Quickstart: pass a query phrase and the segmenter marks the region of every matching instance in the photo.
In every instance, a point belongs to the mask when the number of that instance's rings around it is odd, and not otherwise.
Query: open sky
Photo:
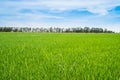
[[[14,26],[21,27],[19,26],[40,27],[79,27],[83,27],[87,26],[92,27],[98,27],[107,28],[114,31],[119,32],[120,32],[120,0],[0,0],[0,26]]]

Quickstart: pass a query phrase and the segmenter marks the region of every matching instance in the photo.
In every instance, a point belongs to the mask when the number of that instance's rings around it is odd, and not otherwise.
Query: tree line
[[[105,27],[105,29],[101,28],[97,28],[93,27],[92,28],[88,27],[83,27],[85,28],[80,27],[72,28],[62,28],[56,27],[42,28],[44,27],[38,28],[24,27],[0,27],[0,32],[59,32],[70,33],[74,32],[72,33],[115,33],[113,31],[109,30],[108,31]]]

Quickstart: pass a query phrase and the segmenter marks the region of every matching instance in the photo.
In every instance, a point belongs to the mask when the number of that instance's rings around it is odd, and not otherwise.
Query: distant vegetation
[[[25,28],[21,27],[0,27],[0,32],[63,32],[67,33],[71,32],[72,34],[72,32],[77,33],[115,33],[113,31],[101,28],[97,28],[93,27],[91,28],[87,27],[81,28],[82,27],[70,28],[60,28],[56,27],[44,28],[40,27],[42,28],[37,28],[23,27]]]

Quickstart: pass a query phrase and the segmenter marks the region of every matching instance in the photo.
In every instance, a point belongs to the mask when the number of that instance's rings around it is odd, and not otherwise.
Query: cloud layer
[[[7,25],[6,26],[12,25],[17,26],[24,26],[22,25],[28,26],[26,25],[35,26],[43,25],[48,26],[56,26],[61,25],[61,26],[65,25],[66,26],[68,24],[74,26],[84,25],[85,26],[98,26],[105,25],[103,26],[112,25],[110,26],[118,24],[116,25],[117,29],[120,30],[120,28],[118,27],[120,23],[119,22],[120,18],[119,13],[120,15],[120,0],[99,0],[78,0],[1,0],[0,3],[0,13],[1,21],[0,19],[1,26]]]

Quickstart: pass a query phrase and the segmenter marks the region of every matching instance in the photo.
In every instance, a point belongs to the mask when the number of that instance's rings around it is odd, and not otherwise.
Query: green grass
[[[0,80],[120,80],[120,34],[87,34],[67,33],[69,34],[63,33],[0,33]]]

